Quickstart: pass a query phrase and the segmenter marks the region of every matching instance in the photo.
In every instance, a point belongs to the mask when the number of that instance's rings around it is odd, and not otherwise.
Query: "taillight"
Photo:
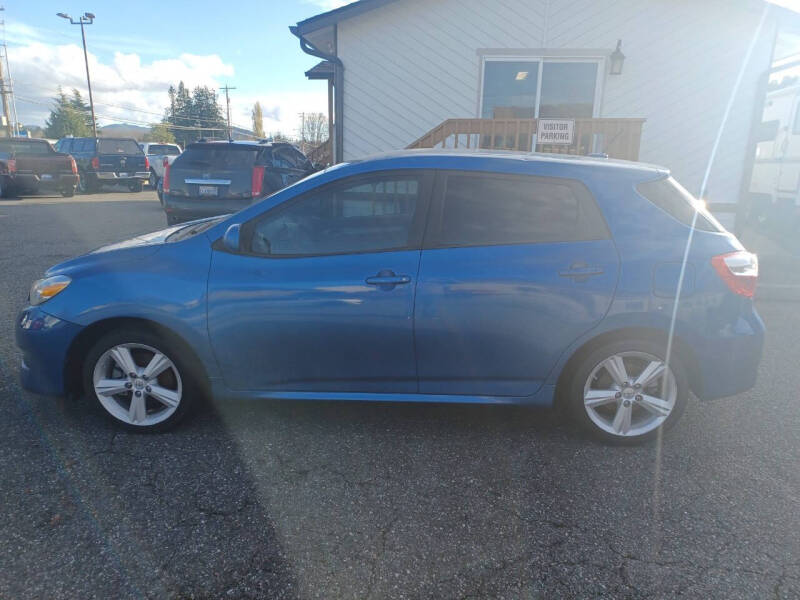
[[[99,170],[100,167],[99,158],[95,156],[91,160],[91,167],[94,169]]]
[[[169,166],[170,164],[169,159],[166,157],[165,157],[162,162],[162,166],[165,168]]]
[[[170,187],[170,165],[165,158],[164,165],[164,174],[162,180],[162,193],[169,193]]]
[[[263,181],[265,173],[265,166],[257,166],[253,168],[252,176],[251,189],[251,193],[252,197],[257,197],[261,195],[263,190]]]
[[[150,166],[149,160],[145,155],[145,162],[144,169],[145,171],[149,170]]]
[[[71,166],[71,170],[72,174],[78,174],[78,171],[76,162],[74,158],[70,157]]]
[[[754,297],[758,278],[758,261],[756,255],[745,251],[737,251],[730,253],[714,256],[711,261],[713,267],[732,292],[747,297]]]

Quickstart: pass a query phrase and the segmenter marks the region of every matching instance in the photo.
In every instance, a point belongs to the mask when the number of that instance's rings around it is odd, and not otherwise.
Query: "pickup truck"
[[[149,185],[155,190],[159,181],[163,177],[166,165],[171,165],[182,152],[180,145],[168,143],[147,142],[138,144],[150,162]]]
[[[141,191],[144,183],[149,178],[149,162],[135,140],[131,138],[101,138],[63,138],[55,145],[58,151],[68,153],[75,159],[80,176],[79,188],[82,193],[92,193],[102,186],[119,184],[127,186],[133,192]]]
[[[41,139],[17,138],[0,139],[0,156],[7,156],[5,182],[9,189],[3,191],[19,193],[37,193],[45,191],[59,191],[63,197],[73,197],[78,181],[78,173],[76,164],[73,158],[67,154],[55,151],[48,141]],[[13,171],[8,169],[8,160],[13,161]]]

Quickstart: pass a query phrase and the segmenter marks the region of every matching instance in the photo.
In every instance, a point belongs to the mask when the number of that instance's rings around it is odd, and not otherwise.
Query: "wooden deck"
[[[606,154],[612,158],[638,161],[642,128],[645,118],[595,118],[575,119],[574,141],[571,145],[551,144],[531,144],[537,135],[538,119],[449,119],[435,127],[411,144],[407,148],[453,148],[531,151],[579,155]]]

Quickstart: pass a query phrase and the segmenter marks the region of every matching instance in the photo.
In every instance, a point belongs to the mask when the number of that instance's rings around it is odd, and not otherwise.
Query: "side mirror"
[[[240,224],[232,224],[227,229],[223,237],[223,244],[228,251],[235,252],[240,252],[240,232],[241,228]]]

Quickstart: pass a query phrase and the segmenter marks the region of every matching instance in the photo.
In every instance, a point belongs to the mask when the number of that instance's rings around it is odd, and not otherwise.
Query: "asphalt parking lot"
[[[37,397],[21,391],[17,382],[18,353],[13,342],[13,324],[31,283],[50,265],[99,245],[164,227],[165,219],[153,192],[0,201],[0,504],[0,598],[673,598],[800,598],[800,377],[798,344],[800,302],[761,302],[759,308],[769,330],[757,388],[741,396],[705,403],[692,401],[681,422],[658,445],[624,448],[598,445],[548,413],[512,407],[337,403],[205,403],[200,414],[172,433],[140,436],[118,430],[85,401]]]

